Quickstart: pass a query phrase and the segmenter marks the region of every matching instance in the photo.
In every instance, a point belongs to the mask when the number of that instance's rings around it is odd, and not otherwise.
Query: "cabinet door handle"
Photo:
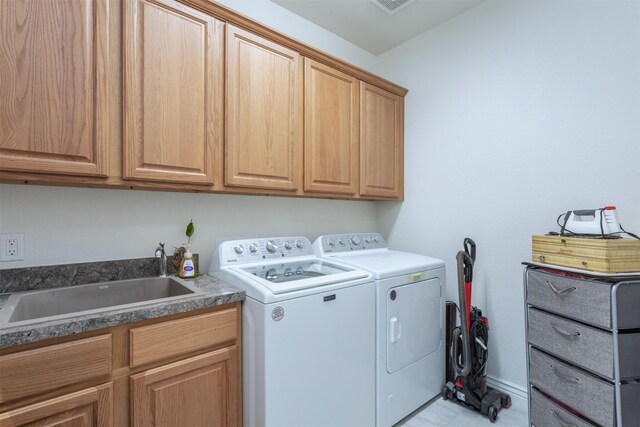
[[[580,336],[580,332],[578,331],[572,331],[574,332],[567,331],[563,329],[557,325],[553,323],[551,323],[551,327],[558,333],[565,336],[574,337]]]
[[[575,291],[577,288],[574,286],[572,286],[563,290],[560,290],[555,287],[551,282],[547,280],[546,283],[551,289],[553,292],[559,295]]]
[[[576,384],[580,382],[580,379],[567,374],[562,373],[558,371],[556,367],[552,365],[550,365],[551,369],[552,369],[556,376],[568,382],[575,383],[577,383]]]
[[[581,427],[577,424],[567,422],[553,409],[551,409],[551,413],[555,416],[559,423],[564,427]]]

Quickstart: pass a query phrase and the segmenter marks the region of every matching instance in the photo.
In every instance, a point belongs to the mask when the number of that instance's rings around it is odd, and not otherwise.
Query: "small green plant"
[[[194,232],[194,228],[193,221],[192,218],[186,228],[186,232],[185,233],[188,238],[188,243],[186,244],[190,244],[190,239]]]

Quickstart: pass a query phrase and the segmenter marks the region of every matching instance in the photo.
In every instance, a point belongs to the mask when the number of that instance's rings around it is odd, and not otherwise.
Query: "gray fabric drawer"
[[[601,282],[569,278],[529,269],[527,281],[527,303],[561,315],[580,320],[588,323],[607,328],[611,328],[611,289],[612,285]]]
[[[603,426],[613,426],[615,422],[615,409],[614,396],[615,390],[613,384],[607,382],[562,362],[531,347],[530,352],[530,382],[537,388]]]
[[[552,427],[595,427],[596,425],[582,419],[572,414],[543,395],[532,387],[531,390],[531,410],[530,419],[533,424],[537,426]]]
[[[613,337],[611,333],[552,315],[533,308],[528,308],[528,340],[533,345],[593,372],[613,380]]]

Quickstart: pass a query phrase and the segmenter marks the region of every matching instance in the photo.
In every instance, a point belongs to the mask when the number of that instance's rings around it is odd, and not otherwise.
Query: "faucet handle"
[[[161,258],[164,254],[165,256],[165,251],[164,247],[165,243],[161,241],[155,251],[155,257],[157,258]]]

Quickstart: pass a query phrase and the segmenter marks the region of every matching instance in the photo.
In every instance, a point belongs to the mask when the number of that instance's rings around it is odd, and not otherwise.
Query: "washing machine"
[[[445,381],[444,304],[445,263],[441,260],[417,254],[390,250],[381,235],[377,233],[352,233],[320,236],[313,244],[316,255],[332,262],[338,260],[345,264],[370,272],[374,275],[376,290],[376,415],[375,426],[380,427],[390,427],[431,399],[439,395]]]
[[[371,426],[375,424],[375,286],[370,272],[336,261],[317,258],[307,237],[288,237],[246,239],[222,242],[213,257],[209,273],[245,290],[247,295],[242,308],[243,381],[243,422],[245,426],[310,427],[342,427]]]

